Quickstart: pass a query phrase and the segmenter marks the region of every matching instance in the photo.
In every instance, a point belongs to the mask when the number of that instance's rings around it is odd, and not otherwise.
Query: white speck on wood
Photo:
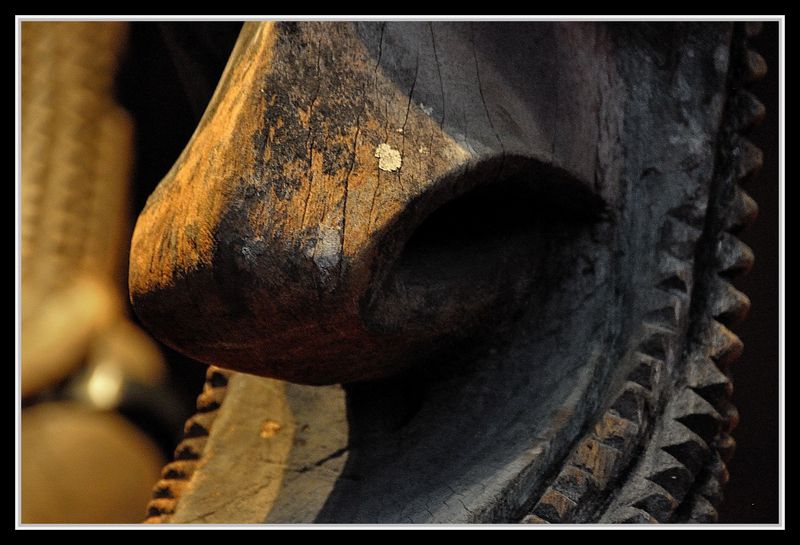
[[[376,148],[374,156],[380,160],[378,166],[380,170],[392,172],[398,170],[402,164],[402,160],[400,152],[386,143],[382,143]]]

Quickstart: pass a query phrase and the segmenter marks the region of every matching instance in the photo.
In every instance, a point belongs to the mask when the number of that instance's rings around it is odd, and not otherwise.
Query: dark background
[[[761,34],[751,40],[751,47],[763,55],[769,67],[768,76],[750,89],[766,104],[767,114],[765,122],[748,136],[764,153],[764,169],[743,188],[760,204],[759,219],[740,236],[755,251],[756,263],[750,275],[734,283],[751,298],[752,306],[748,320],[734,329],[746,345],[744,355],[734,366],[735,391],[733,400],[741,414],[740,426],[734,432],[738,447],[729,467],[731,477],[720,513],[720,523],[765,523],[778,521],[778,162],[778,23],[766,23]],[[134,217],[143,206],[147,197],[170,168],[194,130],[216,85],[241,27],[241,23],[219,22],[193,22],[189,23],[132,23],[128,58],[119,77],[119,99],[136,118],[137,132],[133,209]],[[202,388],[204,367],[164,347],[170,362],[172,382],[184,403],[175,409],[183,419],[194,413],[194,398]],[[175,430],[175,442],[180,430]]]

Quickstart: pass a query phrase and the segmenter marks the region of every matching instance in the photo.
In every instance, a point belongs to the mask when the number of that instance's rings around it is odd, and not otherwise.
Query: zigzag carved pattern
[[[638,342],[629,355],[630,371],[609,407],[599,418],[591,432],[581,439],[557,476],[539,499],[532,511],[522,522],[533,523],[559,523],[590,521],[594,513],[587,511],[610,492],[633,460],[637,447],[644,440],[656,403],[656,394],[663,380],[666,366],[672,362],[678,349],[680,323],[688,312],[688,293],[693,283],[692,263],[679,258],[666,259],[664,278],[659,281],[652,298],[654,305],[649,314],[652,320],[643,323],[637,336]],[[665,241],[667,248],[672,248],[675,241],[695,244],[700,235],[698,230],[688,226],[684,228],[665,229],[661,232],[670,234]],[[652,518],[641,510],[635,509],[627,514],[638,522],[653,522]]]
[[[168,523],[174,513],[183,490],[191,480],[202,457],[209,434],[227,392],[227,385],[232,372],[209,365],[203,390],[197,399],[197,412],[185,422],[183,440],[175,448],[174,460],[166,465],[162,470],[161,478],[154,486],[151,500],[148,504],[145,523]]]
[[[625,498],[599,517],[601,522],[643,523],[683,522],[715,522],[723,488],[729,477],[725,464],[732,455],[736,445],[730,433],[736,426],[739,414],[729,400],[733,390],[728,367],[742,352],[742,343],[728,328],[746,317],[750,300],[727,281],[731,276],[748,272],[753,262],[753,252],[733,235],[751,223],[757,214],[757,204],[736,184],[756,174],[763,160],[761,152],[739,134],[763,120],[764,106],[746,91],[741,90],[728,100],[728,144],[732,157],[716,195],[716,209],[724,212],[715,222],[720,226],[710,267],[715,271],[703,287],[706,291],[705,319],[707,343],[693,351],[686,364],[686,378],[681,389],[669,401],[638,467],[647,469],[631,476],[616,496]],[[702,233],[691,211],[673,210],[673,220],[662,226],[662,240],[666,248],[662,259],[668,273],[656,286],[673,297],[671,303],[651,311],[646,317],[653,321],[643,324],[639,344],[633,356],[637,361],[611,407],[602,414],[591,433],[583,438],[523,523],[562,523],[590,521],[598,515],[586,511],[584,506],[597,504],[623,476],[645,434],[648,423],[647,414],[655,409],[652,392],[664,373],[665,364],[674,356],[674,337],[681,313],[681,305],[687,305],[693,286],[691,259]],[[763,57],[744,47],[733,80],[747,84],[764,76],[767,67]],[[747,23],[741,31],[748,39],[759,32],[759,26]]]
[[[664,417],[640,465],[648,470],[633,478],[647,481],[625,485],[632,492],[625,503],[600,519],[617,522],[688,522],[693,523],[714,522],[719,518],[716,509],[722,500],[722,490],[729,477],[725,464],[733,454],[735,442],[730,434],[738,422],[738,413],[730,400],[733,390],[728,367],[741,355],[742,343],[728,328],[744,318],[749,308],[750,300],[727,281],[731,276],[748,272],[753,262],[753,252],[733,235],[753,221],[757,213],[757,204],[736,184],[753,176],[759,169],[763,160],[761,152],[740,134],[764,119],[764,106],[745,90],[739,90],[730,98],[726,122],[727,128],[722,135],[722,153],[716,191],[712,192],[706,240],[700,242],[706,249],[709,274],[698,282],[704,308],[693,319],[700,327],[695,337],[703,340],[687,356],[686,375],[679,384],[684,388],[666,405]],[[739,65],[733,65],[732,81],[739,84],[753,81],[765,75],[766,63],[759,55],[743,46],[739,53]],[[759,31],[757,26],[749,24],[740,30],[744,41]]]

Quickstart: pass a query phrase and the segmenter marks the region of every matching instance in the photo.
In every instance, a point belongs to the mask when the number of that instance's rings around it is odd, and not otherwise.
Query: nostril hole
[[[411,233],[370,309],[371,324],[378,328],[399,333],[403,331],[416,337],[467,331],[485,321],[513,315],[518,307],[525,302],[532,285],[540,280],[541,265],[551,253],[568,244],[571,237],[599,217],[603,202],[584,185],[545,170],[539,169],[492,183],[480,185],[434,210]]]
[[[530,238],[535,235],[544,211],[540,207],[536,196],[524,182],[519,180],[510,180],[506,182],[476,189],[443,205],[426,218],[417,228],[407,242],[398,260],[395,271],[401,281],[412,284],[433,284],[444,281],[465,281],[510,259],[519,259],[530,251]]]
[[[585,190],[553,179],[532,180],[528,177],[519,176],[499,182],[482,186],[446,203],[428,216],[416,229],[408,240],[396,264],[395,273],[398,281],[411,285],[434,285],[440,282],[468,282],[488,273],[501,274],[501,269],[510,267],[521,272],[518,268],[529,264],[529,259],[541,246],[543,232],[560,223],[585,223],[596,218],[600,211],[600,203]]]

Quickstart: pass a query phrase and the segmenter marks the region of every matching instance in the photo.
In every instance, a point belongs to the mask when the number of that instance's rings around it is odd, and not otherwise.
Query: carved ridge
[[[227,386],[230,376],[234,373],[209,365],[203,390],[197,398],[197,412],[185,422],[183,438],[174,451],[174,459],[162,469],[161,479],[153,486],[152,498],[147,507],[145,523],[169,523],[182,493],[191,480],[198,465],[201,461],[209,434],[227,392]]]
[[[656,417],[652,440],[629,479],[617,493],[610,509],[596,517],[602,522],[640,523],[665,522],[715,522],[718,517],[716,509],[722,499],[722,488],[729,478],[725,463],[735,451],[735,441],[730,433],[738,422],[738,413],[730,401],[732,383],[725,370],[742,352],[742,342],[726,326],[736,324],[744,318],[749,308],[749,299],[730,284],[725,278],[748,272],[753,262],[753,251],[733,235],[756,219],[758,207],[751,197],[735,184],[751,177],[759,170],[763,161],[763,153],[738,133],[760,122],[764,116],[764,106],[749,92],[741,91],[729,99],[728,123],[730,128],[732,194],[728,203],[716,203],[724,211],[713,266],[716,271],[711,279],[704,310],[710,332],[708,345],[699,347],[707,354],[692,354],[684,366],[687,377],[676,384],[685,389],[669,400],[660,417]],[[680,319],[681,309],[675,306],[673,315],[662,307],[645,314],[656,323],[645,323],[638,350],[653,359],[641,361],[627,377],[645,388],[634,395],[641,404],[635,411],[623,411],[629,425],[636,428],[629,443],[618,443],[617,454],[603,454],[608,466],[611,456],[630,459],[633,447],[643,441],[648,422],[634,422],[635,416],[642,416],[646,407],[652,411],[652,398],[643,393],[652,389],[651,375],[641,369],[644,362],[659,370],[670,361],[670,348],[674,349],[674,333]],[[702,239],[693,208],[685,206],[670,212],[662,231],[662,258],[667,274],[656,287],[678,297],[693,294],[693,272],[686,246],[693,248]],[[523,522],[536,523],[589,522],[591,513],[583,520],[574,516],[579,507],[556,509],[551,492],[572,471],[575,460],[597,432],[581,440],[558,474]],[[766,74],[766,65],[762,57],[745,47],[739,77],[750,83]],[[619,413],[613,406],[632,393],[626,382],[611,408],[601,415],[595,428]],[[591,491],[595,499],[601,498],[610,481],[606,480]],[[742,31],[748,37],[756,34],[759,29],[749,26]],[[628,400],[623,406],[636,406]],[[590,493],[586,484],[581,492]]]
[[[725,464],[735,451],[735,441],[730,433],[738,422],[738,412],[730,401],[733,390],[727,367],[741,355],[742,343],[726,326],[736,324],[744,318],[749,308],[749,299],[730,284],[725,278],[748,272],[753,262],[753,252],[733,234],[750,224],[757,214],[757,205],[736,183],[747,179],[760,169],[763,159],[761,151],[736,133],[745,130],[763,119],[765,107],[748,92],[742,91],[732,98],[731,126],[735,132],[731,135],[732,155],[731,173],[725,175],[732,185],[732,194],[726,204],[722,187],[717,198],[724,201],[716,204],[727,216],[720,219],[721,230],[713,259],[715,270],[709,280],[704,313],[707,317],[709,342],[688,357],[686,389],[682,395],[695,397],[684,400],[682,415],[670,415],[684,426],[691,439],[685,442],[660,447],[660,454],[651,448],[646,455],[655,458],[649,465],[654,469],[645,478],[660,485],[663,489],[638,500],[633,504],[662,522],[716,522],[718,518],[716,508],[722,500],[722,489],[729,477]],[[747,82],[763,77],[766,70],[763,57],[745,48],[743,53],[745,65],[742,71]],[[670,439],[676,437],[675,427],[665,422],[659,432]],[[682,469],[669,467],[671,460],[664,460],[661,455],[666,452],[689,473],[681,475]],[[627,508],[622,508],[611,519],[619,517]],[[746,29],[747,36],[753,36],[754,29]],[[670,502],[670,497],[678,499],[680,503]]]

